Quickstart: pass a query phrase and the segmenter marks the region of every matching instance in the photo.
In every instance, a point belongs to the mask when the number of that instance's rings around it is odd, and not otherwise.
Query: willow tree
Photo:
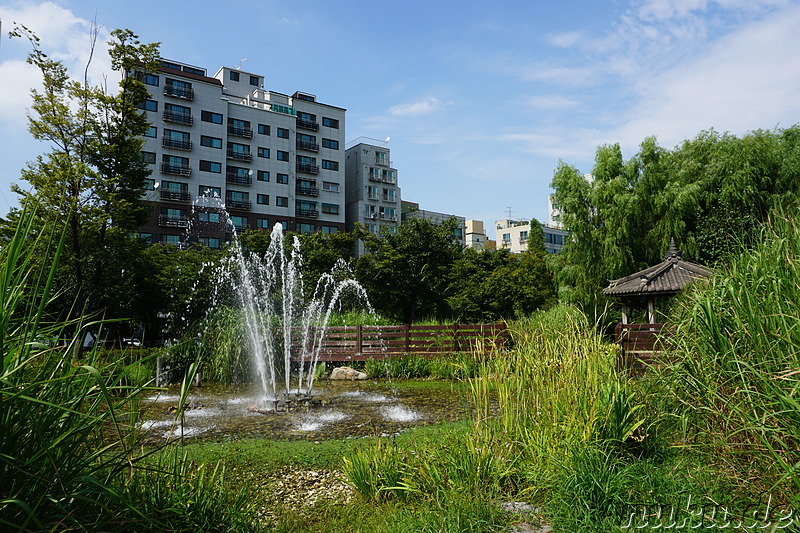
[[[673,237],[688,256],[701,263],[714,265],[738,254],[742,246],[752,245],[761,224],[775,207],[794,204],[800,189],[800,128],[796,126],[785,130],[753,131],[741,137],[708,130],[670,150],[659,147],[654,137],[645,139],[636,155],[625,161],[618,144],[598,147],[592,175],[585,177],[575,167],[561,162],[555,172],[552,183],[564,226],[569,232],[558,275],[560,297],[590,307],[602,308],[603,300],[599,290],[609,281],[658,262]]]
[[[139,77],[122,74],[153,71],[158,65],[158,44],[142,44],[131,30],[114,30],[108,47],[112,68],[121,74],[118,88],[113,92],[106,83],[92,85],[88,78],[88,62],[79,80],[75,79],[62,62],[48,57],[40,48],[38,37],[23,26],[17,26],[10,35],[29,39],[32,49],[27,61],[41,72],[43,88],[32,91],[32,103],[28,116],[30,133],[36,139],[48,144],[48,152],[39,156],[22,171],[22,178],[30,184],[30,189],[15,186],[22,206],[36,205],[43,225],[55,225],[66,229],[66,245],[59,274],[63,307],[70,307],[77,301],[90,310],[100,310],[114,304],[114,285],[124,281],[123,266],[129,259],[119,260],[117,252],[125,248],[129,233],[136,230],[147,218],[147,208],[139,201],[149,169],[141,158],[142,136],[150,126],[145,116],[138,108],[149,92]],[[92,33],[90,57],[94,54],[97,32],[95,28]]]

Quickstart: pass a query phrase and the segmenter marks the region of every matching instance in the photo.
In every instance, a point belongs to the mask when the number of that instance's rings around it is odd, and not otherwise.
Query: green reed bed
[[[138,397],[150,389],[140,376],[141,361],[109,361],[99,350],[81,352],[79,341],[86,327],[98,328],[79,317],[71,321],[51,322],[46,315],[63,241],[62,235],[36,235],[32,230],[33,214],[23,212],[14,237],[0,248],[0,436],[0,528],[4,531],[75,530],[154,531],[227,531],[234,511],[240,523],[250,521],[246,512],[217,503],[227,501],[215,474],[204,474],[178,457],[163,463],[142,462],[146,455],[137,436]],[[202,520],[186,511],[203,501]]]
[[[764,491],[795,506],[800,504],[800,346],[800,224],[795,217],[779,216],[764,228],[760,246],[744,253],[705,284],[698,284],[682,298],[674,317],[677,330],[673,360],[659,374],[664,386],[663,396],[671,400],[665,408],[674,415],[672,422],[683,444],[691,447],[738,482],[741,490],[754,495]]]

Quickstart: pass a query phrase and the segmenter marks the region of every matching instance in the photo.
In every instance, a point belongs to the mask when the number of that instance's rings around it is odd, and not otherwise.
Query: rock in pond
[[[333,369],[329,378],[331,380],[363,380],[367,379],[367,374],[356,370],[350,367],[342,366],[344,367],[338,367]]]

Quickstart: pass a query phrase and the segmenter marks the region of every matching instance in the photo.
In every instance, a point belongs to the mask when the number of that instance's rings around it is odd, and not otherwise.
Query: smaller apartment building
[[[454,235],[456,239],[460,244],[462,248],[466,246],[465,236],[466,234],[466,221],[465,217],[420,209],[419,204],[414,202],[402,201],[402,221],[404,222],[411,219],[420,218],[427,220],[434,224],[441,224],[451,219],[455,219],[457,225],[454,231]]]
[[[348,144],[345,154],[345,190],[347,230],[352,231],[358,223],[364,226],[369,232],[378,235],[384,232],[394,232],[399,225],[401,218],[401,201],[397,170],[392,167],[388,143],[362,137]]]
[[[498,249],[507,249],[514,253],[520,253],[527,250],[529,236],[531,229],[530,221],[511,220],[507,220],[496,221],[496,236]],[[563,229],[542,224],[541,228],[544,233],[545,248],[548,253],[557,253],[562,249],[565,239],[568,233]]]

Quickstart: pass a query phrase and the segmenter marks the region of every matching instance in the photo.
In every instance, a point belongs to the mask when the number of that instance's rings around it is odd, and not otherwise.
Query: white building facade
[[[527,250],[531,227],[530,221],[505,219],[505,220],[496,221],[496,237],[498,249],[507,249],[512,253],[520,253]],[[568,233],[564,230],[560,228],[551,226],[545,224],[541,224],[541,228],[544,233],[544,244],[545,248],[548,253],[555,253],[560,252],[563,247],[564,241]]]
[[[388,143],[374,139],[359,138],[349,143],[345,153],[345,175],[346,229],[351,232],[358,223],[375,235],[387,232],[394,232],[401,222],[401,191],[398,185],[398,172],[392,165]],[[358,254],[363,252],[359,245]]]
[[[141,105],[152,125],[146,136],[142,156],[153,168],[145,198],[153,207],[152,219],[139,230],[142,237],[153,242],[179,243],[188,235],[215,249],[231,236],[220,206],[222,202],[237,232],[247,229],[270,229],[279,222],[286,230],[304,233],[319,231],[331,233],[345,230],[344,153],[345,109],[317,102],[314,95],[296,91],[292,96],[264,89],[264,76],[222,66],[212,77],[204,68],[163,60],[157,73],[140,75],[150,91],[150,98]]]

